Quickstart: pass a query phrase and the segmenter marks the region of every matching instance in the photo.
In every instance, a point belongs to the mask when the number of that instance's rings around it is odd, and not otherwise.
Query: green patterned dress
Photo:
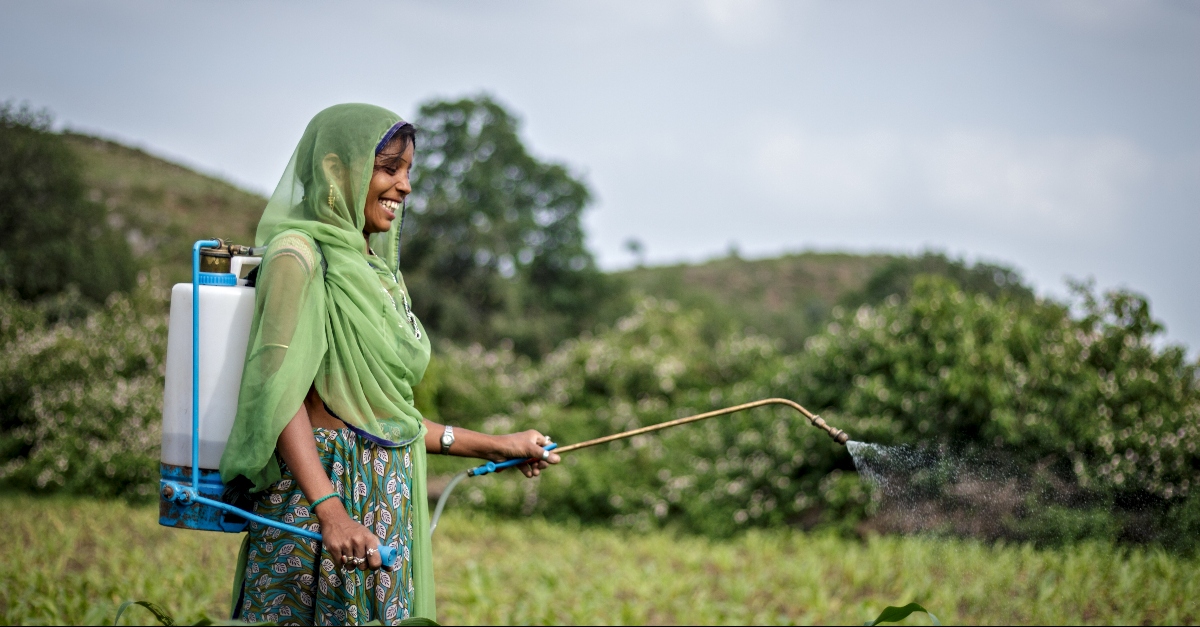
[[[240,605],[240,618],[248,623],[269,621],[284,625],[326,625],[363,624],[374,621],[392,625],[410,616],[414,592],[411,555],[413,528],[411,501],[413,462],[410,447],[390,448],[382,446],[348,428],[337,430],[313,428],[314,438],[322,461],[350,516],[370,529],[388,545],[399,549],[394,571],[342,571],[318,542],[254,523],[248,526],[246,563]],[[319,532],[319,522],[286,465],[281,462],[282,479],[263,492],[255,494],[254,513]]]

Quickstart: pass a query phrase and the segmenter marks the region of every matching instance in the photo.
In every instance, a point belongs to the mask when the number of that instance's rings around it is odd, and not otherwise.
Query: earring
[[[329,191],[328,204],[331,210],[335,210],[334,187],[332,183],[330,185]]]

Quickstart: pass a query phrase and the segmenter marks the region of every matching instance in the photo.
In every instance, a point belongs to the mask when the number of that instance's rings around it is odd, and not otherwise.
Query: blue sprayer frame
[[[222,244],[217,240],[200,240],[193,245],[192,258],[193,263],[192,280],[192,431],[191,447],[192,463],[190,486],[164,479],[161,483],[161,493],[164,499],[181,506],[201,505],[214,508],[260,524],[276,528],[319,542],[323,539],[319,533],[263,517],[218,500],[202,496],[198,493],[201,475],[199,465],[199,310],[200,289],[199,253],[202,248],[216,248]],[[391,568],[396,564],[397,548],[380,544],[378,549],[384,568]]]
[[[192,420],[191,455],[192,461],[190,485],[164,478],[160,481],[162,499],[184,508],[195,505],[206,506],[237,516],[243,519],[289,532],[319,542],[323,539],[319,533],[257,515],[223,501],[200,495],[201,477],[199,462],[199,315],[200,286],[199,255],[201,248],[215,248],[221,245],[220,240],[199,240],[193,245],[192,260]],[[466,476],[479,476],[501,471],[532,460],[522,458],[507,460],[503,462],[489,462],[466,472]],[[397,548],[380,544],[379,551],[384,568],[393,568],[397,555]],[[225,279],[226,275],[204,273],[209,283],[230,285]],[[552,443],[544,447],[547,451],[555,449],[558,444]],[[219,525],[227,531],[235,531],[226,526]]]

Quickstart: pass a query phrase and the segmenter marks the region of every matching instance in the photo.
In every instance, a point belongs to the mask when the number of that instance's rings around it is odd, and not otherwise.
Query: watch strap
[[[441,448],[440,453],[444,455],[447,454],[450,448],[453,444],[455,440],[453,427],[447,424],[440,439]]]

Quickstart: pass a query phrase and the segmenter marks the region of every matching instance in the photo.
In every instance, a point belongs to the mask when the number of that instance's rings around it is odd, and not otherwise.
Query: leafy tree
[[[591,197],[589,189],[562,164],[543,162],[530,155],[519,136],[519,120],[488,96],[423,104],[416,119],[419,135],[413,194],[404,227],[403,266],[418,315],[438,335],[459,341],[493,343],[502,338],[512,339],[520,353],[542,355],[560,341],[594,325],[615,291],[612,282],[597,269],[585,243],[580,219]]]
[[[73,284],[82,295],[96,302],[102,301],[113,291],[124,291],[133,287],[136,271],[130,248],[121,235],[107,225],[105,207],[87,199],[79,173],[80,164],[60,135],[50,132],[50,115],[7,103],[0,106],[0,289],[11,289],[23,299],[36,299],[62,292]]]

